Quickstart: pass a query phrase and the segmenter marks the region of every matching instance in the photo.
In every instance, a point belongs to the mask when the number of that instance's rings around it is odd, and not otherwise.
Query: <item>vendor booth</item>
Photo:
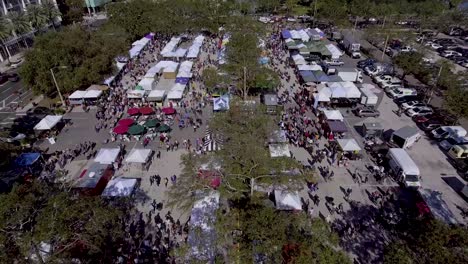
[[[362,128],[363,136],[365,137],[369,137],[380,138],[383,134],[384,129],[382,124],[379,122],[372,122],[368,121],[370,122],[364,122]]]
[[[163,77],[166,79],[174,79],[176,78],[176,74],[177,70],[179,64],[174,62],[174,63],[167,64],[167,65],[163,70]]]
[[[323,110],[323,113],[326,119],[327,120],[331,120],[329,121],[335,120],[342,121],[345,119],[339,110]]]
[[[101,149],[100,149],[96,156],[94,160],[96,163],[105,164],[110,164],[115,163],[120,153],[120,148],[103,148]]]
[[[125,160],[125,162],[132,163],[146,163],[149,159],[151,157],[152,151],[151,149],[138,149],[134,148],[136,149],[132,149]]]
[[[114,178],[108,182],[106,187],[103,191],[101,195],[103,197],[130,197],[135,191],[137,187],[138,181],[137,179],[133,178]]]
[[[164,57],[174,57],[177,49],[177,47],[181,41],[181,38],[179,37],[172,37],[171,39],[161,51],[161,55]]]
[[[192,73],[191,71],[193,66],[193,62],[191,61],[185,61],[181,63],[176,77],[186,78],[190,78],[192,77]]]
[[[102,193],[110,179],[112,178],[114,171],[109,164],[93,163],[90,167],[83,171],[80,177],[74,186],[74,189],[78,190],[81,194],[88,195],[99,195]]]
[[[48,115],[42,119],[34,128],[34,130],[50,130],[54,128],[62,119],[62,116],[60,115]]]
[[[394,131],[390,139],[390,144],[391,144],[398,147],[403,149],[411,147],[411,146],[421,138],[421,136],[418,129],[410,126],[406,126],[401,128],[396,131]]]
[[[86,93],[86,91],[77,90],[72,93],[72,94],[68,96],[69,103],[73,105],[78,105],[83,103],[84,101],[84,96]]]
[[[127,93],[127,98],[132,99],[139,99],[143,98],[144,94],[145,96],[145,91],[143,90],[129,90]]]
[[[140,86],[142,90],[150,91],[154,89],[155,89],[156,83],[156,81],[152,78],[143,78],[138,84],[138,86]]]
[[[167,93],[163,90],[151,90],[147,97],[147,101],[163,102],[161,101],[163,101],[165,97],[165,93]]]
[[[348,130],[347,126],[346,125],[343,121],[335,120],[331,120],[326,122],[327,126],[325,129],[326,132],[331,132],[333,136],[331,138],[329,135],[329,140],[334,140],[335,137],[342,137]]]
[[[336,141],[339,147],[342,152],[338,160],[338,166],[347,166],[347,160],[352,160],[361,159],[361,155],[358,153],[362,150],[355,139],[347,138],[349,139],[337,139]]]
[[[201,47],[205,38],[203,35],[198,35],[194,40],[192,44],[193,45],[189,47],[187,54],[187,58],[192,59],[197,58],[199,54]]]
[[[274,190],[275,204],[277,210],[286,210],[301,211],[302,209],[302,204],[299,195],[297,191],[278,190]]]
[[[176,83],[167,94],[167,99],[177,101],[182,99],[184,95],[186,85],[178,83]]]

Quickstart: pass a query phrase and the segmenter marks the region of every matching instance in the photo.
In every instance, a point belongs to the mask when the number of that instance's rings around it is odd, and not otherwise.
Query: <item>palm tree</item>
[[[11,25],[11,30],[14,36],[20,35],[20,38],[24,41],[25,45],[29,48],[29,46],[23,35],[24,34],[31,31],[31,26],[27,16],[22,12],[9,12],[6,18],[10,21]]]
[[[55,19],[61,15],[60,11],[57,8],[54,3],[53,3],[49,0],[44,0],[42,3],[41,10],[42,8],[42,12],[47,22],[47,23],[51,23],[54,29],[55,30],[56,30],[55,21]]]
[[[10,37],[11,35],[11,25],[9,21],[3,17],[0,17],[0,39],[1,43],[7,54],[7,59],[10,64],[10,53],[7,46],[5,45],[4,41]]]
[[[44,13],[41,7],[37,5],[29,5],[26,11],[29,22],[30,21],[32,28],[36,31],[40,30],[47,22],[47,18]]]

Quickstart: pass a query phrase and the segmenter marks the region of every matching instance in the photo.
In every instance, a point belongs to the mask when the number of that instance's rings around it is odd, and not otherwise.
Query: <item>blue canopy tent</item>
[[[288,31],[290,30],[283,30],[282,33],[282,37],[285,39],[292,38],[292,36],[290,32]]]
[[[22,153],[21,155],[16,158],[15,163],[17,166],[22,167],[27,167],[32,165],[40,158],[41,154],[39,153]]]

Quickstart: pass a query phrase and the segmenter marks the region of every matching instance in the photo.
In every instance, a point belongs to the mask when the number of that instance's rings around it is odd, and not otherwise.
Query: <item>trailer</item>
[[[337,75],[344,81],[348,81],[353,82],[362,83],[363,79],[361,71],[360,71],[355,68],[339,68],[341,69],[337,69]]]
[[[378,101],[378,96],[373,93],[371,89],[363,87],[362,89],[361,87],[361,104],[368,106],[373,106],[377,105]]]
[[[361,46],[360,44],[354,37],[350,32],[345,32],[343,35],[343,39],[342,44],[345,51],[353,58],[361,58],[360,48]]]

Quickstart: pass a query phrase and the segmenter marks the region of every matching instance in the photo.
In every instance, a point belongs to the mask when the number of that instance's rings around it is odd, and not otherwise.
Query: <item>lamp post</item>
[[[63,107],[64,105],[65,107],[65,102],[62,95],[56,80],[53,69],[55,68],[59,68],[63,69],[68,67],[66,66],[55,66],[57,67],[50,68],[50,71],[55,85],[60,99]]]

